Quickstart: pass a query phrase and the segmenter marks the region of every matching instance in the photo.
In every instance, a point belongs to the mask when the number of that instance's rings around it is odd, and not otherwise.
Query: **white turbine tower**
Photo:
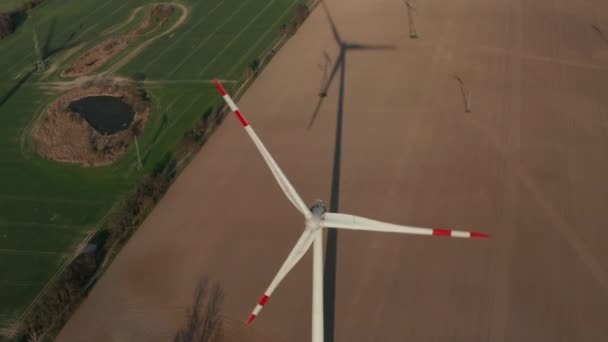
[[[488,238],[488,234],[437,228],[431,229],[397,225],[345,214],[326,212],[322,202],[317,200],[310,210],[288,180],[229,95],[218,80],[214,80],[215,85],[232,111],[233,111],[261,154],[286,196],[303,215],[305,227],[303,232],[250,316],[247,323],[252,323],[282,280],[298,262],[313,244],[313,289],[312,312],[312,342],[323,342],[324,337],[323,326],[324,322],[323,313],[323,256],[322,252],[323,242],[322,228],[333,228],[396,233],[463,238]]]

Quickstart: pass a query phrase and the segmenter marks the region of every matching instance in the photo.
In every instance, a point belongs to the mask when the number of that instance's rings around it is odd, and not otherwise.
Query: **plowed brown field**
[[[493,234],[489,241],[471,241],[340,231],[337,245],[336,288],[335,305],[334,341],[477,341],[481,342],[608,341],[608,228],[608,181],[608,44],[592,25],[608,30],[608,2],[600,0],[582,2],[561,0],[418,0],[415,18],[419,39],[410,39],[405,4],[399,0],[326,1],[342,37],[351,42],[395,45],[395,51],[349,51],[346,58],[340,164],[339,211],[405,224],[477,230]],[[124,249],[61,334],[59,341],[167,341],[182,323],[197,279],[204,273],[223,284],[226,295],[225,313],[230,319],[228,336],[251,336],[251,341],[310,341],[311,263],[309,255],[288,275],[253,327],[242,327],[233,320],[244,321],[304,228],[300,216],[285,198],[237,120],[231,117],[221,126]],[[334,61],[339,51],[321,6],[317,8],[240,101],[239,105],[304,199],[310,203],[317,197],[330,201],[340,80],[338,74],[311,129],[306,129],[318,99],[325,50]],[[471,113],[466,113],[457,75],[470,92]]]

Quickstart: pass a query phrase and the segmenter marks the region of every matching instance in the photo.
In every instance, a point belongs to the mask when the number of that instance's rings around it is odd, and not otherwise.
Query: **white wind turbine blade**
[[[244,128],[252,140],[264,159],[273,174],[279,185],[287,197],[298,210],[308,219],[313,216],[310,211],[292,185],[272,157],[264,145],[229,95],[221,84],[219,80],[215,79],[214,80],[215,85],[227,104],[237,117]]]
[[[300,237],[296,244],[274,278],[250,316],[247,323],[251,324],[263,308],[276,288],[289,272],[298,262],[308,250],[314,240],[315,236],[314,232],[306,230]]]
[[[387,232],[409,234],[433,236],[438,236],[462,238],[489,238],[488,234],[473,232],[462,231],[440,228],[423,228],[397,225],[346,214],[334,213],[325,213],[322,223],[323,227],[339,228],[356,230],[371,231]]]

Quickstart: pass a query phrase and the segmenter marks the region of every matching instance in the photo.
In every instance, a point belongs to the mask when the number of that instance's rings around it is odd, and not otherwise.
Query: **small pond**
[[[134,117],[134,113],[131,106],[122,101],[121,97],[105,96],[90,96],[71,102],[69,106],[70,110],[79,114],[97,131],[105,135],[113,134],[128,128],[132,122]]]

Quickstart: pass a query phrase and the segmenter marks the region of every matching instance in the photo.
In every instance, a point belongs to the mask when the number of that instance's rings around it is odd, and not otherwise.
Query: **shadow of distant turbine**
[[[324,81],[319,94],[319,99],[309,122],[307,129],[311,129],[314,124],[329,88],[340,70],[337,116],[334,151],[329,212],[339,212],[340,179],[341,171],[342,133],[343,122],[345,89],[346,57],[348,52],[355,51],[394,50],[394,46],[365,44],[344,41],[339,33],[328,8],[326,4],[321,2],[331,28],[334,39],[341,49],[328,77],[325,69],[323,77]],[[324,338],[325,342],[333,342],[335,333],[335,300],[336,278],[338,233],[337,229],[327,227],[327,241],[325,255],[324,286]],[[329,56],[325,53],[325,60],[329,61]]]

